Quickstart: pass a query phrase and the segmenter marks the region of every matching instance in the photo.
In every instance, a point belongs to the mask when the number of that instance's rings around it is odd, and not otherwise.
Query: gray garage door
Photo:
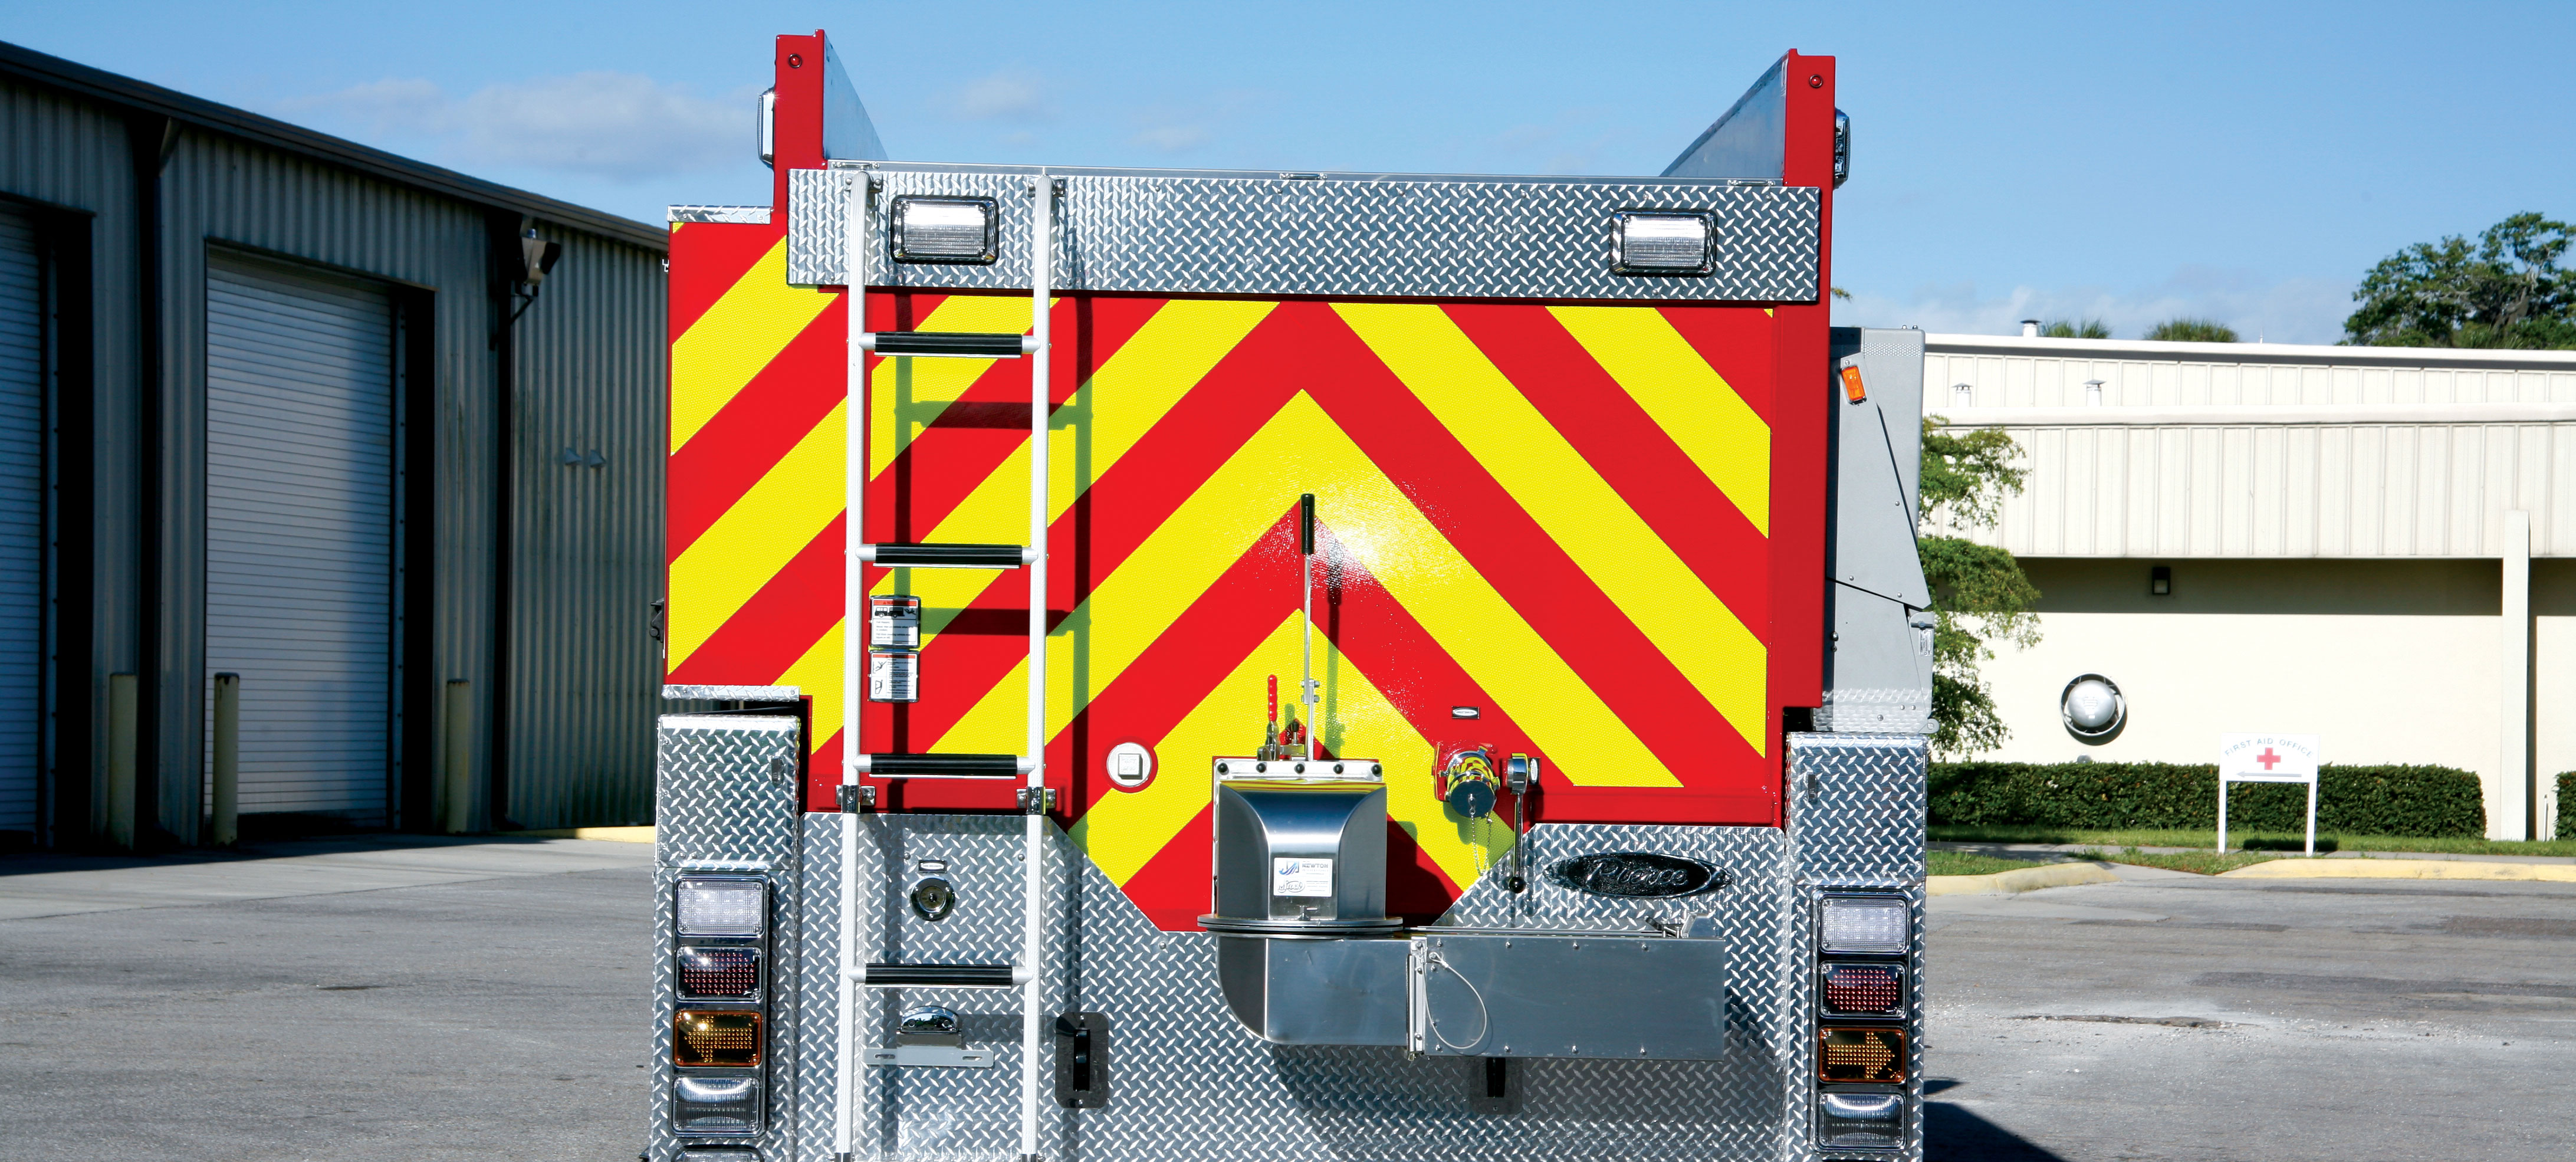
[[[24,214],[0,206],[0,830],[33,831],[37,806],[42,674],[44,486],[44,394],[43,292],[36,234]]]
[[[262,266],[217,263],[209,267],[207,294],[207,671],[241,673],[240,811],[325,813],[373,824],[386,818],[391,672],[391,559],[393,458],[393,337],[389,299],[380,291]]]

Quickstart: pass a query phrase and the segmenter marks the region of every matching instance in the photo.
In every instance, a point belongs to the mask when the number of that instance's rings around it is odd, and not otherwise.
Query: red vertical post
[[[824,33],[819,30],[809,36],[777,36],[774,61],[775,106],[773,125],[773,222],[785,222],[789,170],[823,168]]]
[[[1784,184],[1819,191],[1819,241],[1813,302],[1777,306],[1775,403],[1771,496],[1773,579],[1771,661],[1772,706],[1814,707],[1821,702],[1822,659],[1827,639],[1825,622],[1826,434],[1833,391],[1829,336],[1833,205],[1832,162],[1836,82],[1834,57],[1804,56],[1792,51],[1783,60],[1786,95]],[[1784,784],[1781,797],[1784,824],[1788,790]],[[1774,721],[1771,738],[1780,739],[1778,721]]]

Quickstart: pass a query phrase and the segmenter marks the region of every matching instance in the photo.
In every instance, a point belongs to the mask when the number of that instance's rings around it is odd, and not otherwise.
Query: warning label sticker
[[[1274,857],[1272,896],[1278,897],[1328,897],[1332,895],[1332,859]]]

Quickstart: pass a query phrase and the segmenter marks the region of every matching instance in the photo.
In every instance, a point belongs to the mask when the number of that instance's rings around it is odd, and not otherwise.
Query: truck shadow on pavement
[[[1930,1096],[1958,1086],[1960,1082],[1950,1079],[1926,1079],[1923,1110],[1926,1162],[2066,1162],[2060,1155],[2039,1146],[1955,1104],[1929,1100]]]

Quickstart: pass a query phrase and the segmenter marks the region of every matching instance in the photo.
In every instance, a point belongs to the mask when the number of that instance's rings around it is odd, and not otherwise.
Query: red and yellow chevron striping
[[[1541,819],[1776,824],[1781,815],[1772,643],[1816,628],[1778,624],[1772,497],[1787,473],[1820,464],[1816,423],[1781,424],[1777,411],[1778,318],[1761,308],[1065,297],[1050,306],[1057,341],[1050,424],[1049,769],[1077,843],[1158,922],[1184,928],[1205,905],[1208,760],[1259,743],[1264,677],[1296,674],[1299,591],[1292,516],[1300,493],[1316,494],[1323,556],[1316,609],[1323,746],[1387,763],[1401,909],[1434,913],[1509,847],[1510,829],[1451,818],[1432,793],[1438,749],[1473,742],[1542,756]],[[674,236],[669,681],[798,686],[811,698],[814,785],[827,802],[848,707],[840,705],[843,295],[785,287],[775,227],[697,224]],[[871,359],[868,469],[872,540],[1012,543],[1025,534],[1028,454],[1027,366],[1016,361]],[[857,707],[870,751],[1017,751],[1023,733],[1025,589],[1016,574],[872,568],[871,592],[916,594],[925,604],[921,702]],[[1026,331],[1026,296],[871,292],[870,326],[880,329]],[[1008,788],[953,782],[889,784],[880,794],[896,809],[973,810],[1006,808]],[[1099,764],[1122,741],[1149,747],[1159,773],[1139,790],[1110,787]]]

